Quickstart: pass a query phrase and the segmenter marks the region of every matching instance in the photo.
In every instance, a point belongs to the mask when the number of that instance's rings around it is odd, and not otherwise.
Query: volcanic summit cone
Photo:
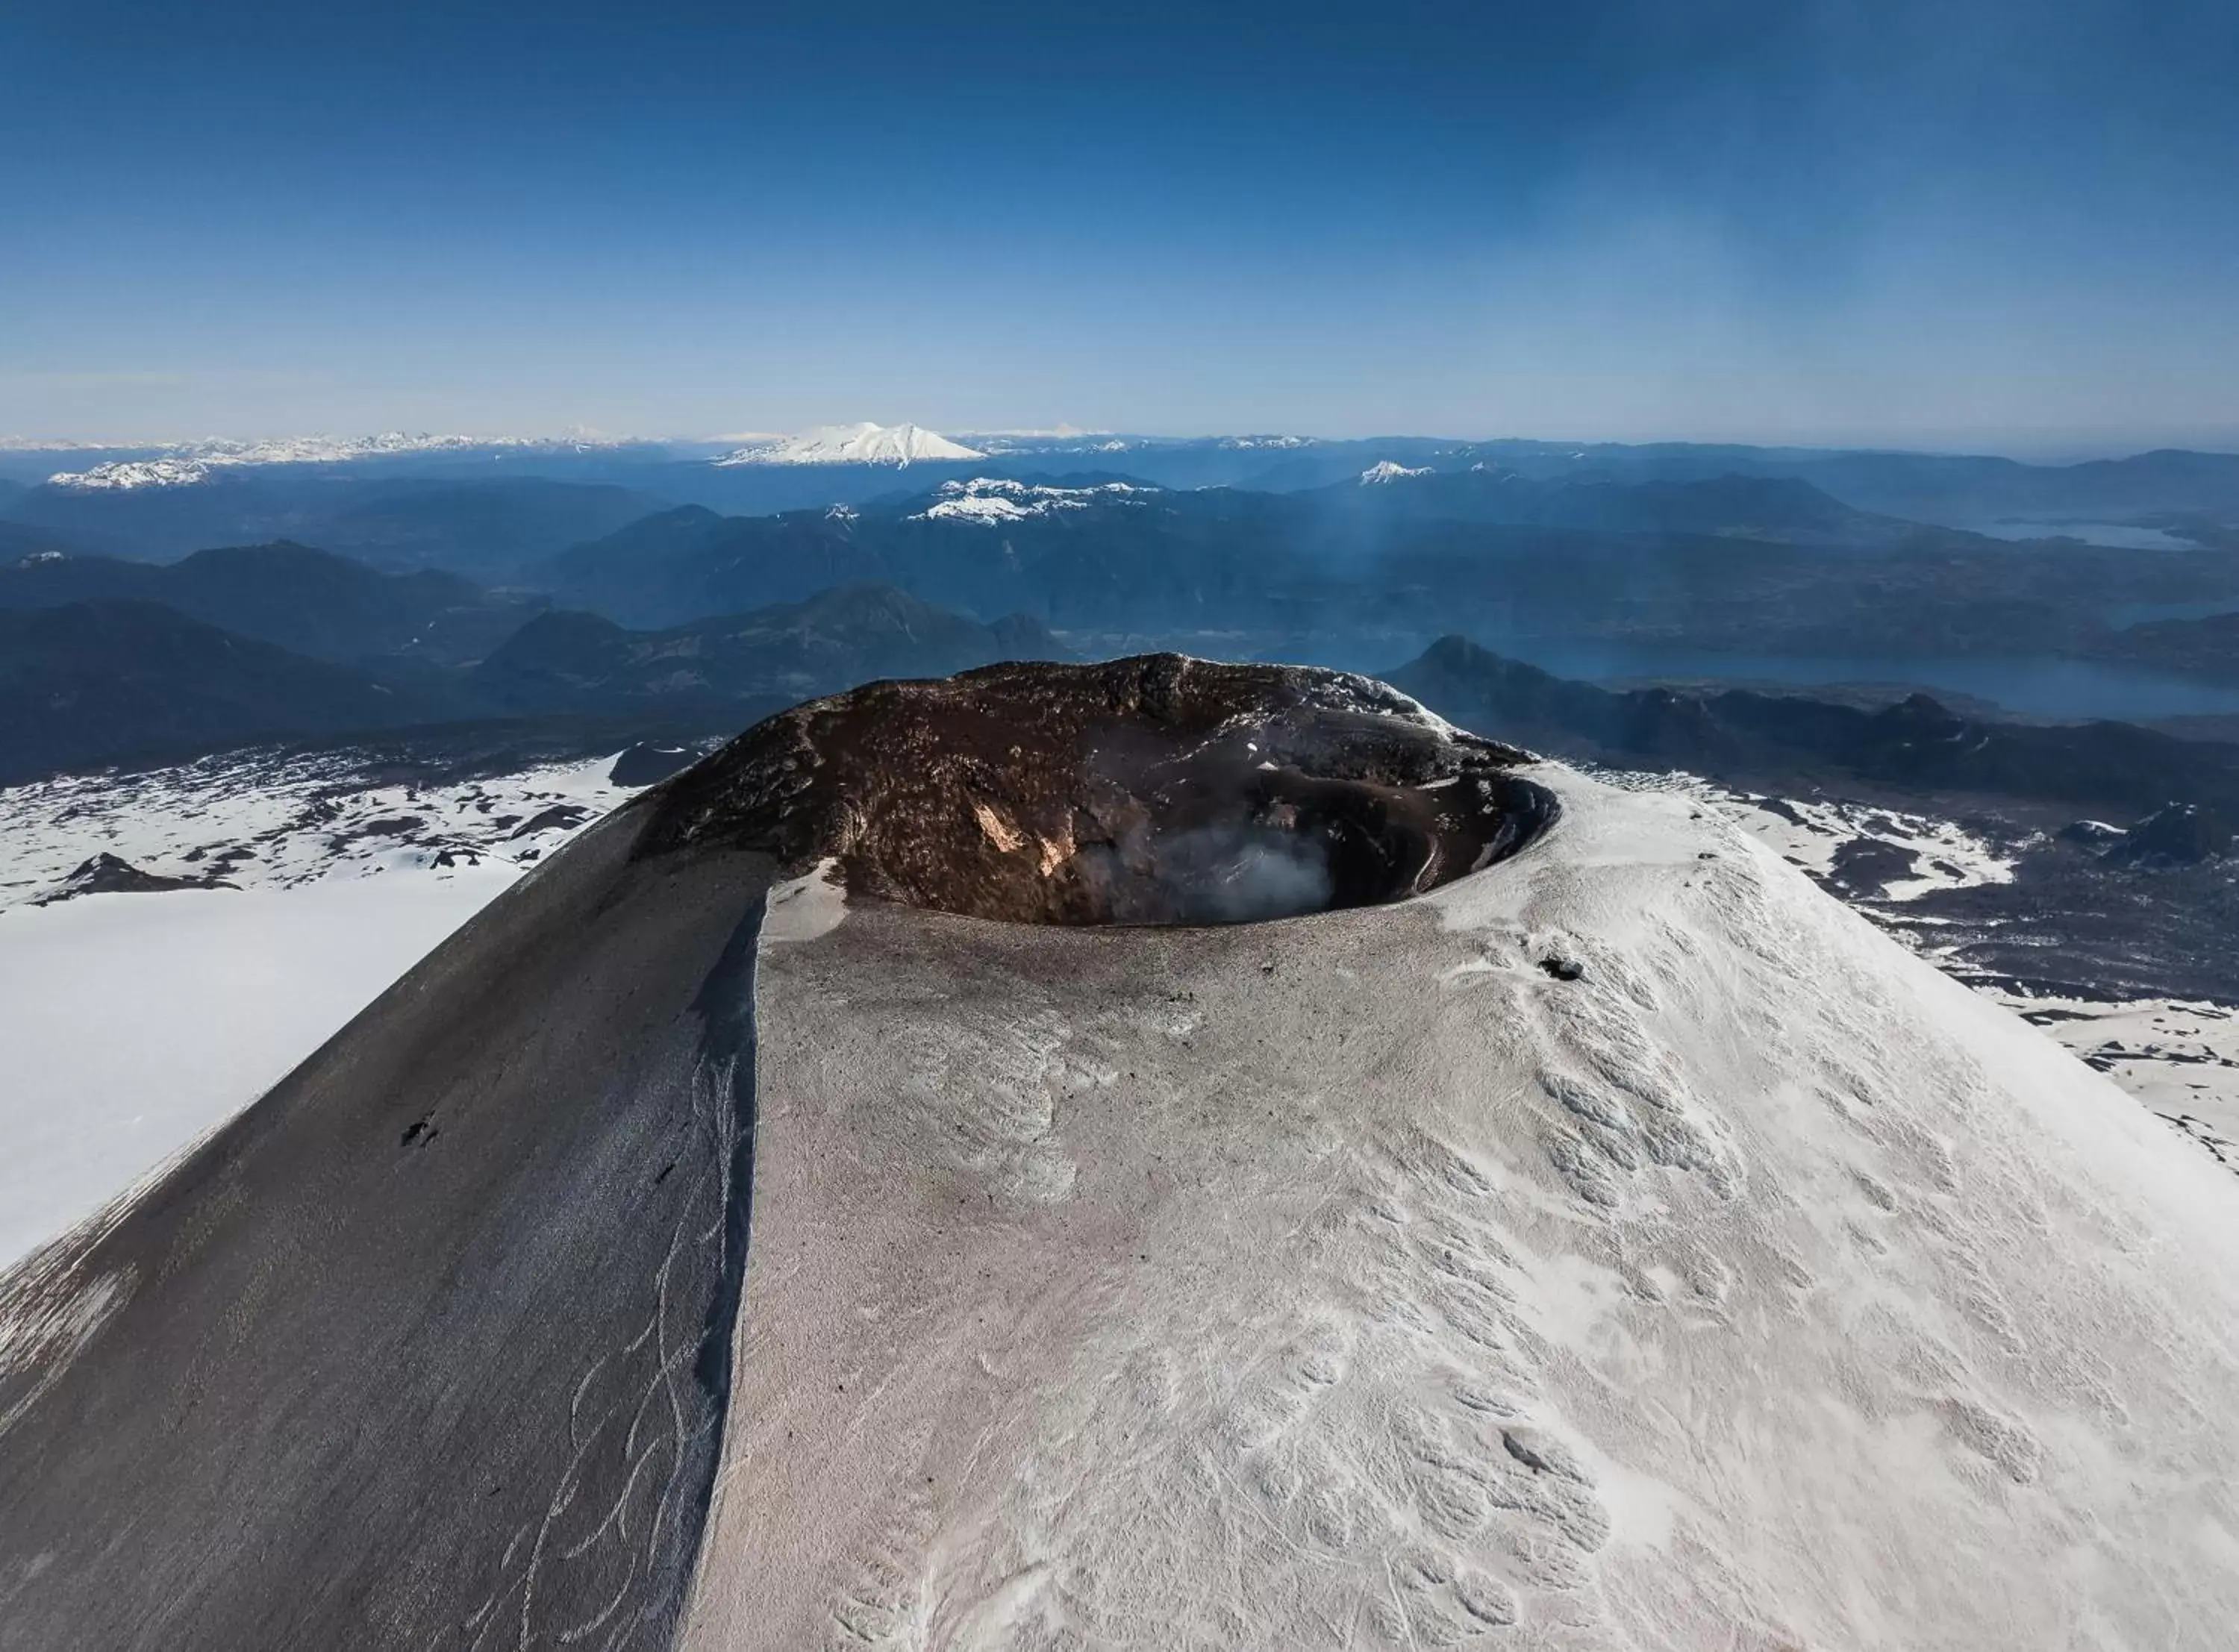
[[[598,825],[468,926],[273,1091],[150,1186],[0,1280],[0,1647],[1179,1648],[2210,1645],[2239,1617],[2237,1189],[2157,1122],[2035,1032],[1907,955],[1746,839],[1667,794],[1625,793],[1460,733],[1364,679],[1159,657],[1095,667],[1002,666],[939,683],[879,684],[776,717]]]

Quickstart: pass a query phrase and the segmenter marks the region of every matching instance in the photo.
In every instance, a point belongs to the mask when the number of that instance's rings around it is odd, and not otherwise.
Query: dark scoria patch
[[[1230,923],[1389,901],[1422,892],[1512,853],[1553,819],[1552,794],[1512,773],[1530,753],[1443,727],[1403,696],[1365,679],[1288,667],[1222,665],[1167,654],[1086,666],[1005,664],[933,682],[882,682],[796,708],[763,722],[669,786],[638,846],[641,855],[714,844],[765,851],[795,870],[835,857],[852,893],[992,919],[1066,925]]]
[[[105,851],[80,864],[54,891],[39,898],[34,904],[43,906],[90,894],[120,892],[156,892],[188,889],[237,887],[214,874],[207,877],[176,877],[150,872]]]

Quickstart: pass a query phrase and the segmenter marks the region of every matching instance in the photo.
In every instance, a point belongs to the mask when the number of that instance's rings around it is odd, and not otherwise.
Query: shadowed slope
[[[0,1318],[11,1330],[0,1366],[0,1646],[24,1649],[555,1644],[574,1630],[590,1646],[660,1646],[694,1552],[721,1425],[731,1313],[743,1264],[743,1187],[751,1096],[751,944],[769,865],[758,855],[627,859],[641,816],[626,809],[494,906],[136,1204],[50,1247],[0,1284]]]

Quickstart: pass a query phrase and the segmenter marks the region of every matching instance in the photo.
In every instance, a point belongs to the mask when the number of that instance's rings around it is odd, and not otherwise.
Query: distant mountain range
[[[1282,527],[1299,508],[1272,495],[1173,492],[1095,474],[944,482],[924,493],[894,494],[860,504],[754,516],[724,516],[691,507],[648,519],[555,558],[539,580],[565,605],[595,609],[634,624],[673,625],[692,616],[798,600],[834,584],[889,582],[926,600],[988,617],[1024,611],[1053,626],[1202,623],[1206,616],[1263,615],[1314,558],[1286,538]]]
[[[337,466],[366,460],[515,450],[582,451],[588,446],[611,447],[623,444],[588,441],[583,439],[489,438],[390,432],[367,437],[337,438],[321,435],[248,442],[214,441],[175,445],[142,458],[120,458],[91,464],[83,469],[59,471],[47,478],[49,485],[65,491],[106,492],[192,486],[209,481],[213,473],[230,468],[282,466]]]
[[[284,735],[322,734],[403,725],[429,719],[434,707],[355,671],[226,632],[153,602],[107,600],[0,611],[0,783],[123,761],[184,757]]]
[[[2129,662],[2227,684],[2239,684],[2239,611],[2190,619],[2169,619],[2140,623],[2095,640],[2084,651],[2097,658]]]
[[[395,565],[448,567],[486,577],[502,574],[664,507],[665,499],[616,485],[527,476],[412,476],[348,467],[341,474],[290,467],[243,467],[216,472],[198,487],[87,491],[47,485],[24,490],[9,505],[14,533],[46,532],[81,547],[139,560],[165,560],[212,546],[289,538]]]
[[[642,633],[588,613],[541,611],[541,604],[492,594],[455,575],[429,572],[390,575],[301,546],[279,544],[203,553],[169,567],[50,555],[0,570],[0,784],[103,764],[183,758],[269,739],[400,728],[474,719],[567,716],[637,720],[646,730],[729,733],[795,701],[878,677],[940,675],[1007,658],[1062,658],[1065,651],[1033,620],[1014,618],[987,625],[881,586],[827,591],[810,600]]]
[[[1458,624],[1478,632],[1672,641],[1747,652],[1913,654],[2087,646],[2123,605],[2239,599],[2239,554],[2200,548],[2142,554],[2066,541],[2023,543],[1864,512],[1797,478],[1743,475],[1633,483],[1542,481],[1484,463],[1458,473],[1410,467],[1279,494],[1239,488],[1168,489],[1111,472],[970,475],[850,503],[748,516],[681,506],[573,547],[522,577],[562,602],[643,627],[795,600],[834,584],[881,581],[983,618],[1023,611],[1060,630],[1109,634],[1432,634]]]
[[[508,476],[615,482],[675,503],[756,512],[863,500],[890,486],[896,468],[932,467],[936,479],[973,464],[998,475],[1100,468],[1179,489],[1221,485],[1279,493],[1332,485],[1385,467],[1448,474],[1481,467],[1535,481],[1616,484],[1703,481],[1729,475],[1796,479],[1861,512],[1948,526],[2119,524],[2153,514],[2202,513],[2228,523],[2239,510],[2239,455],[2169,450],[2058,466],[1990,456],[1688,443],[1578,443],[1511,439],[1481,441],[1405,435],[1336,440],[1264,435],[1173,438],[1120,434],[1004,434],[957,440],[915,425],[857,423],[747,442],[591,438],[496,438],[404,434],[105,448],[0,446],[0,481],[83,494],[190,493],[228,477]]]
[[[1359,494],[1352,508],[1390,521],[1478,522],[1512,526],[1544,526],[1630,534],[1690,534],[1757,539],[1797,544],[1884,547],[1911,542],[1949,542],[1951,531],[1861,511],[1801,478],[1727,474],[1711,478],[1626,483],[1592,480],[1543,480],[1480,460],[1461,471],[1403,467],[1386,461],[1364,472],[1352,484],[1339,483],[1317,492],[1341,508],[1348,493]]]
[[[958,442],[916,427],[851,426],[746,448],[408,437],[73,454],[71,477],[115,463],[194,463],[201,478],[173,486],[57,485],[55,454],[5,449],[0,482],[0,614],[86,609],[73,622],[11,620],[0,664],[25,719],[49,689],[82,705],[104,626],[123,650],[161,628],[134,603],[347,674],[305,681],[303,732],[361,715],[388,720],[660,707],[721,721],[761,700],[1020,652],[1114,653],[1169,646],[1206,654],[1381,664],[1444,633],[1701,651],[1895,660],[1934,656],[2064,655],[2226,685],[2239,680],[2239,457],[2166,453],[2063,468],[1943,456],[1691,446],[1619,448],[1518,441],[1015,435]],[[156,744],[251,737],[296,717],[280,700],[249,714],[215,674],[216,711],[140,731]],[[44,761],[94,760],[142,749],[118,703],[34,748]],[[2059,510],[2034,540],[1950,526],[1943,516]],[[185,631],[167,648],[186,706],[211,644]],[[2079,531],[2119,510],[2142,548],[2091,543]],[[279,683],[283,662],[262,658],[257,680]]]
[[[202,551],[173,564],[157,564],[47,552],[0,567],[0,609],[45,609],[91,602],[159,603],[229,633],[330,661],[365,662],[408,653],[447,664],[475,660],[518,629],[545,605],[538,598],[494,596],[461,575],[431,569],[389,575],[346,557],[285,542]]]
[[[728,733],[795,701],[878,677],[940,675],[995,660],[1064,658],[1066,647],[1030,618],[984,623],[875,584],[826,591],[807,600],[645,631],[574,610],[538,613],[472,664],[445,665],[422,654],[338,664],[213,626],[163,604],[105,593],[110,566],[80,574],[84,600],[0,607],[0,783],[103,764],[175,759],[270,739],[395,729],[470,719],[573,716],[652,729]],[[1388,678],[1449,719],[1498,739],[1624,768],[1678,768],[1743,786],[1794,793],[1823,785],[2016,799],[2143,818],[2171,800],[2239,816],[2239,746],[2176,739],[2121,723],[2041,726],[1972,720],[1921,695],[1875,711],[1800,695],[1608,689],[1567,680],[1448,636]],[[388,576],[338,570],[317,553],[283,545],[196,558],[169,594],[249,624],[276,624],[273,597],[241,598],[239,581],[262,566],[271,591],[296,590],[337,654],[387,638],[461,592],[439,575]],[[39,597],[74,594],[49,584]]]
[[[808,601],[700,620],[663,631],[629,631],[595,614],[560,610],[544,614],[523,627],[469,674],[470,690],[480,702],[509,711],[625,711],[656,704],[668,712],[741,720],[741,707],[755,704],[774,710],[821,693],[875,679],[940,676],[1000,660],[1062,660],[1066,653],[1040,624],[1017,616],[988,626],[924,603],[888,586],[857,586],[824,592]]]
[[[1854,795],[1861,785],[1946,797],[1971,794],[2031,800],[2143,816],[2172,800],[2239,813],[2239,746],[2184,740],[2116,721],[2044,726],[1968,719],[1922,694],[1874,711],[1807,697],[1737,691],[1687,693],[1662,688],[1617,691],[1563,679],[1450,635],[1387,679],[1458,726],[1560,756],[1631,769],[1678,769],[1744,786],[1797,794],[1824,785]]]

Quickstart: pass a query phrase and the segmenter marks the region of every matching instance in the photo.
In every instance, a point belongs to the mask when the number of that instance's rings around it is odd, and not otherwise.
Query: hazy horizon
[[[2239,430],[2194,438],[2089,440],[2049,436],[2041,441],[1948,440],[1819,441],[1747,435],[1621,436],[1504,430],[1489,435],[1412,427],[1345,433],[1275,427],[1223,429],[934,426],[920,419],[871,421],[889,426],[913,424],[952,438],[1090,440],[1103,437],[1179,443],[1245,436],[1292,436],[1319,443],[1445,441],[1465,446],[1528,441],[1554,447],[1726,446],[1834,453],[1877,451],[1938,456],[2003,457],[2035,464],[2056,465],[2129,458],[2156,451],[2176,450],[2239,454]],[[385,434],[477,441],[719,448],[776,441],[810,431],[865,422],[846,420],[779,428],[705,433],[677,428],[625,431],[539,428],[380,427],[368,421],[341,422],[317,428],[262,428],[101,435],[0,431],[0,453],[125,452],[191,448],[203,444],[364,440]]]

